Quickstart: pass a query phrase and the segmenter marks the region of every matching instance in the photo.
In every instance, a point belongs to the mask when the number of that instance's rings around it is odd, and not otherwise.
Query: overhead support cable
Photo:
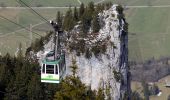
[[[0,25],[1,26],[7,29],[7,30],[14,31],[4,25]],[[16,35],[24,37],[24,38],[29,40],[27,36],[26,38],[25,36],[20,34],[16,34]],[[1,36],[0,34],[0,38],[5,37],[3,36],[7,34],[2,34]],[[15,31],[14,33],[16,33]]]
[[[25,30],[30,31],[30,30],[23,26],[7,18],[5,18],[5,17],[0,15],[0,18],[2,18],[18,26],[25,29]],[[42,36],[35,32],[31,31],[33,33],[41,37],[42,37]]]
[[[21,0],[14,0],[17,2],[22,5],[24,5],[32,11],[42,19],[46,22],[47,22],[47,24],[51,26],[51,25],[48,20],[41,15],[28,5],[23,1]]]

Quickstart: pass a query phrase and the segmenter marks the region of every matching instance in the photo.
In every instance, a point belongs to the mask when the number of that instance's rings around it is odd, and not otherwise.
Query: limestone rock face
[[[104,88],[104,90],[109,90],[109,94],[106,93],[106,100],[110,96],[112,100],[122,100],[125,94],[129,96],[130,90],[130,82],[128,64],[128,41],[127,28],[127,24],[124,18],[125,17],[121,17],[122,15],[117,9],[118,5],[113,5],[111,8],[100,13],[99,12],[99,16],[101,27],[101,28],[99,32],[95,38],[89,39],[84,39],[89,47],[94,44],[98,41],[105,41],[107,46],[106,52],[103,54],[101,54],[97,57],[92,54],[92,57],[88,59],[83,54],[80,56],[76,56],[76,52],[70,52],[66,50],[66,65],[67,69],[66,71],[67,75],[73,74],[71,72],[70,66],[72,65],[72,58],[74,58],[78,67],[77,74],[80,78],[82,82],[89,86],[93,89]],[[48,43],[45,47],[45,51],[49,51],[52,46],[52,43]],[[74,41],[74,38],[69,40]],[[76,29],[79,26],[75,26]]]
[[[106,54],[102,54],[96,58],[93,54],[90,59],[85,58],[84,55],[80,56],[76,56],[75,53],[67,54],[66,60],[67,62],[67,68],[72,65],[71,61],[72,57],[75,57],[78,67],[78,75],[82,81],[83,82],[88,85],[93,89],[98,89],[99,87],[106,88],[110,87],[109,88],[110,93],[113,100],[118,100],[122,99],[125,93],[128,94],[130,90],[130,81],[129,77],[128,60],[128,39],[127,30],[124,28],[128,26],[127,25],[124,18],[119,17],[120,15],[116,9],[118,5],[114,5],[108,10],[106,10],[101,13],[99,13],[100,22],[102,27],[99,32],[96,38],[95,39],[90,41],[91,44],[93,44],[97,41],[102,41],[108,38],[109,36],[109,39],[107,43],[107,49],[105,53]],[[119,77],[119,79],[115,79],[115,77]],[[67,70],[68,72],[69,74],[70,70]]]

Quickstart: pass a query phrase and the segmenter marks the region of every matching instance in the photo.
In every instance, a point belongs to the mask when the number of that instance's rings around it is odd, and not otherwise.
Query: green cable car
[[[50,83],[60,83],[61,79],[62,79],[64,74],[65,74],[66,69],[65,60],[65,54],[62,54],[56,58],[54,58],[54,54],[55,55],[53,51],[49,52],[46,56],[46,58],[42,61],[41,74],[41,82]]]
[[[61,79],[63,78],[66,71],[65,57],[65,53],[64,52],[61,48],[60,41],[61,36],[59,36],[63,34],[59,34],[59,28],[58,24],[53,22],[54,21],[50,21],[50,23],[53,27],[55,31],[54,38],[54,51],[50,51],[49,54],[48,52],[45,58],[42,62],[41,71],[41,82],[50,83],[60,83]]]

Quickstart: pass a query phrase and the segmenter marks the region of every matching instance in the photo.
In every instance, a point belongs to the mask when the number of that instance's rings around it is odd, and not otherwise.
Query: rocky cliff
[[[84,83],[89,86],[93,89],[104,88],[107,96],[106,99],[107,99],[109,95],[113,100],[118,100],[123,99],[124,96],[129,94],[130,88],[130,82],[128,64],[128,41],[127,28],[127,24],[124,18],[121,7],[117,5],[113,5],[111,8],[100,13],[99,14],[100,23],[101,27],[100,31],[96,34],[95,35],[95,39],[93,33],[89,32],[88,34],[91,34],[88,38],[84,39],[86,42],[86,46],[90,47],[99,41],[100,41],[100,43],[104,42],[106,46],[107,47],[105,52],[97,56],[96,56],[92,53],[91,57],[87,59],[84,54],[79,55],[78,57],[74,51],[70,52],[69,50],[66,50],[66,58],[67,72],[66,70],[67,75],[71,74],[71,70],[70,67],[72,64],[72,59],[74,58],[78,67],[77,74]],[[50,41],[45,47],[45,51],[48,51],[49,47],[50,49],[51,47]],[[68,41],[74,41],[71,37]],[[90,38],[91,35],[94,38]],[[76,33],[75,31],[74,29],[74,33]]]

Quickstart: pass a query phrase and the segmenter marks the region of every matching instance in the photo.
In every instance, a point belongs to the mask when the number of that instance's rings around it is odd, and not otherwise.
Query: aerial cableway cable
[[[58,46],[59,43],[60,45],[58,38],[59,38],[59,34],[58,33],[59,29],[57,23],[55,23],[52,21],[49,22],[48,20],[43,17],[33,9],[26,4],[26,3],[21,0],[18,1],[16,0],[19,4],[24,5],[29,8],[31,9],[28,9],[32,11],[36,14],[42,19],[46,21],[50,26],[52,25],[55,32],[54,37],[55,39],[54,43],[55,41],[54,51],[50,51],[46,56],[46,57],[42,62],[43,66],[42,64],[41,77],[41,82],[54,83],[59,83],[61,80],[64,74],[64,73],[66,70],[65,59],[65,53],[61,53],[63,54],[57,52],[59,44]],[[50,69],[51,70],[50,66],[54,67],[52,68],[53,70],[51,71],[49,71],[49,67]],[[51,77],[46,77],[46,76],[50,76]],[[57,43],[57,47],[56,45]],[[64,69],[65,71],[63,71]]]
[[[17,2],[22,5],[24,5],[32,11],[42,19],[46,22],[47,22],[47,24],[51,26],[51,25],[48,20],[41,15],[28,5],[23,1],[21,0],[14,0]]]
[[[0,17],[16,25],[20,27],[26,29],[24,30],[30,31],[30,30],[23,26],[7,18],[5,18],[5,17],[0,15]],[[41,37],[42,37],[42,36],[35,32],[31,31],[33,33]]]
[[[7,30],[14,31],[4,25],[0,25],[1,26],[4,28],[6,28]],[[20,34],[16,34],[16,35],[24,37],[26,39],[31,40],[27,38],[29,37],[25,37],[25,36]],[[4,37],[3,36],[3,35],[7,35],[6,34],[2,34],[1,36],[0,34],[0,38]],[[17,33],[15,32],[10,32],[13,33]]]

